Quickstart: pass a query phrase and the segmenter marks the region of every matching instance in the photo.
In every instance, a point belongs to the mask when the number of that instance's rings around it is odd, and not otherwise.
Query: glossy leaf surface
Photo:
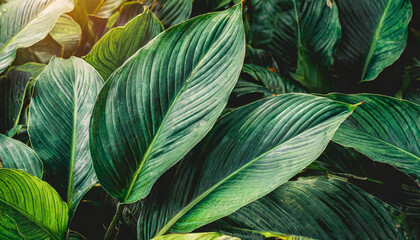
[[[44,163],[46,179],[57,191],[68,204],[71,216],[81,198],[97,181],[92,164],[88,143],[89,139],[88,130],[91,113],[97,95],[103,84],[103,80],[95,70],[87,63],[81,59],[73,57],[67,60],[58,58],[53,59],[38,77],[30,106],[29,125],[29,133],[32,145],[35,151]]]
[[[407,101],[379,95],[366,94],[350,95],[330,94],[328,97],[335,100],[353,104],[360,102],[364,102],[355,112],[340,128],[333,140],[342,145],[353,148],[376,161],[387,163],[410,175],[418,184],[420,180],[420,106]]]
[[[105,80],[119,67],[136,52],[148,42],[162,31],[163,31],[163,27],[154,14],[146,8],[143,13],[139,15],[129,22],[126,26],[112,29],[102,38],[95,45],[91,51],[84,59],[93,66],[101,75]]]
[[[321,154],[339,126],[351,112],[354,107],[307,94],[286,94],[261,100],[238,109],[224,116],[195,150],[193,155],[186,158],[176,170],[174,174],[165,174],[145,201],[143,207],[143,211],[140,215],[138,230],[138,239],[149,239],[155,235],[159,236],[168,232],[188,232],[213,221],[232,213],[241,207],[267,194],[288,180],[312,162]]]
[[[398,219],[396,211],[386,204],[348,183],[342,181],[323,178],[315,178],[288,182],[266,196],[242,208],[236,212],[218,222],[215,227],[234,236],[246,236],[241,239],[262,239],[256,234],[251,231],[277,231],[290,234],[301,235],[317,239],[406,239],[403,232],[402,219]]]
[[[244,58],[245,43],[243,26],[241,16],[241,6],[237,5],[233,8],[223,12],[207,14],[178,25],[161,34],[140,50],[112,75],[99,94],[92,116],[90,131],[90,146],[95,169],[101,184],[112,196],[125,203],[134,202],[146,196],[156,179],[178,161],[201,140],[213,125],[222,111],[237,80]]]
[[[67,206],[53,188],[45,182],[22,171],[7,169],[0,169],[0,239],[18,239],[37,240],[41,239],[64,240],[66,234],[68,218],[67,211]]]
[[[43,174],[43,166],[41,161],[39,158],[31,148],[21,142],[5,136],[5,135],[0,134],[0,159],[2,160],[4,167],[13,169],[17,169],[22,170],[31,174],[41,179]]]
[[[61,14],[72,10],[74,5],[72,0],[34,0],[30,1],[22,0],[13,0],[1,5],[0,18],[0,72],[7,68],[14,60],[17,49],[28,47],[45,38],[50,31]]]

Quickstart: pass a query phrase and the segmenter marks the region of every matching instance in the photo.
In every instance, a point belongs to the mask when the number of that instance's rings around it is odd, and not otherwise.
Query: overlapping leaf
[[[68,203],[71,217],[81,197],[97,182],[91,160],[88,142],[89,140],[88,131],[91,112],[97,95],[104,82],[97,72],[87,63],[81,59],[73,57],[67,60],[56,58],[52,59],[46,68],[38,77],[30,106],[29,125],[29,133],[32,145],[35,151],[44,163],[46,179],[59,193],[64,200]]]
[[[222,234],[214,232],[210,232],[208,233],[201,233],[181,234],[170,234],[155,238],[152,240],[239,240],[238,238],[229,236]]]
[[[63,48],[64,53],[63,56],[68,57],[72,55],[75,51],[80,43],[81,39],[81,35],[82,33],[81,28],[77,22],[73,20],[73,18],[66,14],[62,14],[58,19],[54,27],[50,33],[51,37],[60,44]]]
[[[43,172],[43,166],[41,161],[39,158],[31,148],[21,142],[5,136],[5,135],[0,134],[0,159],[2,160],[4,167],[14,169],[19,169],[29,173],[39,178],[42,178]]]
[[[396,211],[386,204],[348,183],[338,180],[333,180],[322,178],[289,181],[268,195],[246,206],[229,216],[217,222],[213,227],[234,236],[247,236],[242,239],[261,239],[260,235],[253,232],[276,231],[305,236],[317,239],[403,239],[410,238],[404,234],[403,227],[403,219],[399,219]]]
[[[166,173],[143,203],[143,211],[140,215],[138,227],[138,239],[149,239],[154,236],[159,236],[168,232],[188,232],[227,215],[270,192],[288,180],[312,162],[321,154],[339,126],[352,111],[352,106],[328,100],[324,98],[305,94],[286,94],[261,100],[238,109],[224,116],[195,150],[193,155],[184,159],[174,174]]]
[[[157,178],[178,161],[201,140],[212,127],[225,106],[239,75],[244,57],[245,43],[243,26],[241,16],[241,6],[237,5],[229,10],[222,12],[204,15],[178,25],[161,34],[140,50],[115,72],[111,76],[99,94],[92,116],[90,131],[90,144],[95,170],[102,186],[114,197],[124,203],[134,202],[146,196]]]
[[[317,91],[325,91],[331,87],[325,76],[326,71],[330,70],[333,63],[333,53],[335,46],[340,36],[340,27],[337,7],[334,1],[318,0],[304,1],[306,0],[269,0],[265,1],[253,1],[254,9],[251,25],[251,43],[254,47],[268,50],[275,58],[282,68],[281,71],[295,73],[303,77],[301,81],[305,86]]]
[[[45,65],[41,64],[31,63],[13,67],[9,69],[5,75],[0,78],[0,133],[5,133],[17,125],[22,117],[21,114],[25,105],[24,99],[28,97],[29,86],[30,81],[37,77],[40,72],[44,69]]]
[[[59,16],[63,13],[71,11],[73,8],[73,0],[34,0],[30,1],[22,0],[13,0],[1,5],[0,18],[0,72],[6,69],[14,60],[17,49],[28,47],[43,39],[50,32]]]
[[[193,0],[146,0],[145,3],[154,11],[156,15],[161,21],[165,27],[169,27],[182,22],[186,20],[190,17],[192,8]]]
[[[106,79],[131,56],[148,42],[162,31],[163,31],[163,27],[159,21],[153,13],[146,8],[143,13],[139,15],[132,20],[125,26],[121,28],[113,28],[95,45],[91,51],[84,59],[93,66],[101,75],[105,79]]]
[[[412,14],[412,8],[409,0],[377,0],[373,1],[357,0],[341,0],[337,2],[339,10],[339,16],[342,29],[342,38],[336,54],[336,69],[340,77],[350,81],[367,81],[375,79],[382,70],[397,60],[405,48],[407,39],[407,26]]]
[[[328,97],[335,100],[353,104],[359,102],[365,102],[355,112],[340,128],[334,138],[334,141],[345,146],[354,148],[365,155],[376,161],[387,163],[410,175],[418,184],[420,180],[420,106],[407,101],[379,95],[366,94],[352,95],[330,94]]]
[[[34,240],[45,239],[60,240],[65,239],[68,221],[68,211],[66,203],[63,202],[60,197],[54,189],[46,183],[22,171],[7,169],[0,169],[0,239],[21,239]]]
[[[240,97],[248,94],[257,93],[267,97],[279,94],[297,92],[301,92],[302,93],[306,91],[288,79],[281,76],[267,69],[257,65],[249,64],[244,64],[242,71],[250,76],[254,81],[247,81],[244,77],[240,79],[235,87],[234,92],[235,96]]]

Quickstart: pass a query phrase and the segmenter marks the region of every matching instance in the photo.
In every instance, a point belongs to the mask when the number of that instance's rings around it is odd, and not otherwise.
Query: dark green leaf
[[[212,127],[222,111],[237,80],[243,63],[245,46],[244,32],[241,16],[241,6],[238,5],[227,11],[203,15],[169,29],[152,40],[112,74],[100,93],[94,108],[90,128],[90,144],[95,170],[102,186],[114,197],[124,203],[134,202],[146,196],[157,178],[178,161],[199,142]]]
[[[354,107],[323,98],[305,94],[285,94],[261,100],[238,109],[224,116],[195,150],[193,155],[186,158],[181,162],[174,175],[166,174],[145,201],[138,225],[138,239],[149,239],[153,236],[159,236],[169,232],[188,232],[213,221],[232,213],[241,207],[267,194],[291,178],[317,158],[321,154],[339,126],[349,115]]]
[[[81,198],[97,181],[92,164],[89,148],[88,128],[92,109],[97,95],[104,82],[97,72],[91,66],[81,59],[73,57],[68,60],[53,58],[46,68],[38,77],[30,106],[29,125],[29,133],[32,145],[35,151],[44,163],[46,179],[59,193],[68,204],[71,218]]]
[[[333,54],[334,48],[340,36],[340,24],[339,24],[337,7],[334,1],[318,0],[267,0],[253,2],[255,8],[251,22],[251,45],[257,48],[265,49],[271,52],[281,67],[280,71],[295,73],[303,78],[299,79],[305,86],[316,91],[325,91],[332,87],[330,82],[326,82],[326,72],[331,69],[333,62]]]
[[[45,65],[41,64],[33,63],[26,64],[10,68],[7,72],[6,75],[0,78],[0,133],[5,133],[9,130],[18,125],[21,119],[21,113],[26,104],[24,100],[30,96],[28,94],[30,81],[37,77],[40,72],[44,69]]]
[[[37,240],[41,239],[64,240],[67,228],[68,220],[68,211],[66,203],[63,202],[60,197],[54,189],[46,183],[22,171],[7,169],[0,169],[0,239],[14,239]]]
[[[407,239],[401,228],[402,220],[392,213],[396,212],[391,207],[350,184],[342,181],[322,178],[306,179],[287,182],[268,195],[242,208],[233,214],[217,222],[214,228],[235,236],[240,236],[244,239],[262,239],[257,235],[251,231],[277,231],[319,239]]]
[[[407,101],[379,95],[365,94],[352,95],[332,94],[327,96],[335,100],[353,104],[364,102],[355,112],[340,128],[334,138],[334,141],[345,146],[354,148],[365,155],[376,161],[387,163],[410,175],[418,184],[420,180],[420,106]]]
[[[212,232],[208,232],[210,233],[200,233],[180,234],[172,234],[161,236],[162,237],[153,238],[153,240],[241,240],[238,238],[229,236],[218,233]]]
[[[337,51],[336,58],[336,69],[340,77],[354,82],[374,80],[382,70],[397,60],[405,48],[407,39],[407,26],[412,14],[412,8],[409,0],[376,0],[372,1],[360,0],[339,0],[337,3],[339,10],[339,16],[342,29],[342,38]]]
[[[190,17],[192,8],[193,0],[146,0],[144,4],[148,4],[150,8],[154,11],[156,15],[161,21],[165,27],[169,27],[177,24],[182,22],[186,20]]]

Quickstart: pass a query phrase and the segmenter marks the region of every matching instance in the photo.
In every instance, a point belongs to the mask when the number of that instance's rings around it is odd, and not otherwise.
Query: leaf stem
[[[118,203],[116,212],[109,226],[105,235],[104,240],[111,240],[115,239],[118,233],[117,226],[121,217],[122,213],[126,206],[122,204]]]

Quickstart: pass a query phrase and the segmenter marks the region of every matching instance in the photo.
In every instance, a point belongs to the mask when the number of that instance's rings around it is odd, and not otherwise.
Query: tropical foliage
[[[408,0],[83,0],[1,0],[0,5],[0,239],[52,239],[56,240],[105,239],[171,240],[354,239],[420,239],[420,3]]]

